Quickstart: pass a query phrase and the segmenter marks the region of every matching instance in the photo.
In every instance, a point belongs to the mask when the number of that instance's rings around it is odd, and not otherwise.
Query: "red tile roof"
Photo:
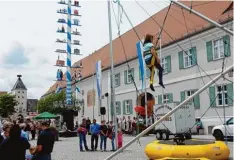
[[[162,47],[164,47],[186,37],[186,36],[194,34],[207,28],[211,27],[211,24],[196,16],[184,10],[184,13],[186,20],[187,25],[189,29],[188,35],[186,29],[182,9],[174,4],[173,3],[170,10],[164,28],[173,38],[173,41],[163,30],[162,35]],[[230,5],[232,1],[214,1],[206,3],[210,1],[193,1],[193,9],[205,15],[211,19],[217,22],[223,22],[233,19],[233,10],[222,14]],[[109,49],[109,43],[103,47],[91,55],[90,55],[73,64],[78,65],[82,60],[83,67],[82,72],[83,78],[88,77],[94,73],[93,61],[101,60],[104,68],[108,68],[110,66]],[[127,55],[127,59],[136,58],[136,42],[139,40],[135,33],[133,29],[132,29],[122,35],[123,42]],[[140,24],[135,27],[136,30],[140,37],[144,37],[148,33],[156,35],[160,28],[151,18],[149,18]],[[115,65],[120,64],[126,61],[126,60],[121,43],[120,38],[116,38],[113,42],[113,46],[114,62]],[[162,25],[163,21],[169,7],[167,7],[152,16],[158,23]],[[58,83],[63,87],[67,86],[64,80],[63,82],[57,82],[49,88],[45,95],[55,91]],[[185,1],[181,2],[189,7],[191,5],[191,1]],[[72,69],[73,72],[76,69]],[[63,79],[66,79],[65,75]]]
[[[7,91],[0,91],[0,95],[5,94],[7,94]]]

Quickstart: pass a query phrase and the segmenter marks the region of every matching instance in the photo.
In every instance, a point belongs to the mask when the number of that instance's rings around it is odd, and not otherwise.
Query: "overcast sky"
[[[1,18],[0,33],[1,37],[0,42],[0,91],[10,91],[17,79],[16,75],[21,74],[24,83],[28,90],[28,98],[40,98],[55,81],[57,68],[54,65],[58,56],[58,54],[54,52],[57,48],[66,49],[66,44],[56,44],[55,41],[58,38],[66,38],[65,35],[60,35],[56,33],[57,28],[62,25],[56,23],[58,18],[65,18],[67,17],[56,13],[56,10],[64,6],[58,4],[54,1],[0,1],[0,12]],[[96,0],[94,1],[84,0],[79,2],[82,8],[78,9],[81,15],[80,22],[82,26],[78,28],[83,36],[77,38],[83,46],[80,48],[83,56],[87,56],[96,50],[109,43],[107,1]],[[150,17],[133,1],[122,1],[121,1],[133,24],[136,25]],[[168,0],[151,2],[153,1],[151,0],[140,1],[140,4],[152,14],[156,13],[168,4]],[[121,27],[121,34],[132,28],[124,16],[123,17]],[[112,14],[113,39],[117,37],[117,27]],[[72,63],[82,58],[81,56],[72,56]],[[66,59],[66,54],[61,55],[61,59]],[[115,11],[118,11],[115,3]]]

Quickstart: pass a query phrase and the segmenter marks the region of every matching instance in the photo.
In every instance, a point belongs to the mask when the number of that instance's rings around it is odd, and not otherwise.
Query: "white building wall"
[[[209,62],[207,60],[206,42],[226,35],[227,34],[219,29],[212,29],[205,32],[196,35],[188,39],[183,40],[177,43],[185,50],[191,48],[192,43],[192,47],[196,46],[197,54],[197,63],[199,64],[189,68],[185,69],[179,69],[179,63],[178,52],[183,50],[174,44],[162,49],[162,57],[166,56],[171,55],[171,73],[165,74],[163,78],[166,89],[164,89],[164,93],[173,93],[173,101],[181,101],[180,92],[186,90],[194,89],[198,89],[204,86],[203,81],[206,83],[211,80],[206,74],[213,78],[218,75],[221,71],[222,65],[222,59],[217,60]],[[123,115],[122,104],[124,100],[131,99],[133,103],[133,107],[137,106],[136,105],[136,90],[133,83],[129,84],[124,84],[124,71],[128,69],[127,65],[126,63],[114,68],[115,73],[120,73],[120,86],[115,88],[116,100],[121,102],[121,115],[116,116],[120,118],[129,116],[134,117],[135,113],[131,115]],[[208,127],[211,126],[217,125],[222,123],[219,118],[220,115],[223,120],[223,107],[211,107],[208,111],[204,116],[202,120],[203,124],[205,128],[205,133],[208,133]],[[88,117],[92,119],[93,111],[93,107],[87,107],[87,91],[93,89],[93,78],[91,77],[86,79],[79,83],[80,88],[84,91],[85,108],[84,117]],[[195,117],[201,117],[206,111],[210,107],[209,91],[208,89],[200,94],[200,109],[195,109]],[[110,69],[102,73],[103,78],[102,82],[103,96],[106,92],[110,93]],[[137,86],[140,91],[141,87],[141,82],[139,79],[139,72],[138,59],[129,62],[130,67],[134,69],[134,78]],[[155,78],[155,92],[153,92],[149,89],[146,90],[154,95],[157,103],[157,96],[162,94],[162,88],[158,84],[158,77],[156,73]],[[230,36],[231,52],[231,56],[226,58],[225,62],[225,66],[230,66],[233,62],[233,46],[232,48],[233,41],[232,36]],[[233,106],[229,106],[225,108],[226,112],[226,116],[233,116]],[[96,94],[95,109],[94,116],[97,120],[99,118],[97,109],[98,104],[97,93]],[[217,84],[230,83],[226,80],[221,79],[217,81]],[[102,101],[102,106],[107,106],[106,97]],[[96,91],[96,80],[94,76],[94,87]],[[149,81],[147,78],[147,88],[149,85]],[[233,79],[225,75],[229,80]],[[109,95],[109,100],[110,102],[111,95]],[[107,121],[107,113],[105,118]],[[203,69],[206,73],[202,72]],[[201,74],[203,78],[202,82]],[[217,114],[218,111],[219,117]],[[201,68],[197,67],[200,66]]]

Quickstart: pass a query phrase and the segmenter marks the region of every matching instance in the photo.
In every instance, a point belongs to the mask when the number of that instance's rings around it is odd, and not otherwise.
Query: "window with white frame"
[[[214,60],[219,59],[224,57],[224,45],[223,38],[215,40],[213,40],[213,58]]]
[[[133,74],[133,70],[131,69],[129,70],[127,70],[127,83],[132,83]]]
[[[185,99],[186,99],[190,96],[196,92],[193,90],[187,90],[189,91],[185,91]],[[193,99],[189,102],[194,102],[194,99]]]
[[[115,75],[115,87],[121,86],[120,85],[120,73],[116,74]]]
[[[163,97],[163,103],[169,103],[169,94],[164,94]]]
[[[164,58],[161,58],[161,65],[164,70],[163,69],[163,73],[167,73],[167,65],[168,67],[167,62],[168,64],[166,57],[162,57]]]
[[[116,114],[119,115],[121,114],[121,102],[120,101],[116,101]]]
[[[221,85],[216,87],[217,102],[217,106],[219,106],[228,105],[228,101],[227,86],[225,85],[223,85],[223,88]]]
[[[132,107],[131,100],[126,100],[124,101],[125,105],[125,112],[126,114],[130,114],[131,110],[131,105]]]
[[[184,58],[184,68],[186,68],[192,66],[192,55],[191,50],[190,50],[183,52]]]

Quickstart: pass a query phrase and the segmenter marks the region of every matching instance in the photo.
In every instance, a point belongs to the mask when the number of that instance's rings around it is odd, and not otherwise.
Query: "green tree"
[[[38,101],[37,108],[39,112],[40,113],[44,112],[48,112],[56,114],[59,114],[63,112],[64,110],[68,109],[66,106],[66,95],[65,91],[63,91],[61,92],[56,94],[52,94],[43,98]],[[70,107],[69,108],[70,109],[77,110],[77,108],[79,112],[80,108],[80,107],[74,105]],[[75,100],[74,97],[71,99]]]
[[[7,117],[11,115],[15,112],[15,108],[14,107],[19,103],[15,100],[15,96],[13,95],[7,94],[4,94],[0,95],[0,116],[3,117]]]

